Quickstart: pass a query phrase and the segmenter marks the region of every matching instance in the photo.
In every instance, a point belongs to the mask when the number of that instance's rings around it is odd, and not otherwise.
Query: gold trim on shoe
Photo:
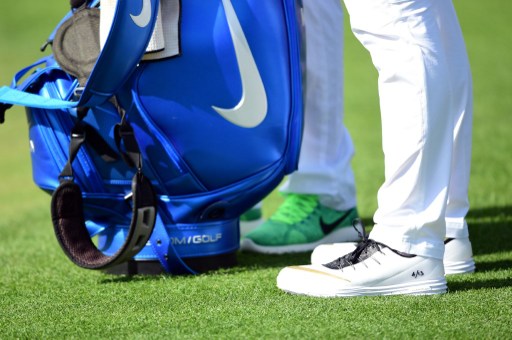
[[[340,280],[348,282],[350,282],[350,280],[331,274],[325,272],[310,268],[302,266],[291,266],[287,268],[305,271],[317,274],[321,274],[327,276]]]

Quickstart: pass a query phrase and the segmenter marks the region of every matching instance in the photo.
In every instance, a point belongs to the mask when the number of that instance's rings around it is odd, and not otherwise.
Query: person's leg
[[[346,0],[355,14],[351,14],[355,34],[370,52],[374,63],[379,72],[379,88],[385,161],[385,181],[378,192],[378,209],[374,217],[375,225],[370,235],[373,239],[399,251],[440,259],[444,253],[444,239],[446,231],[445,214],[452,163],[454,119],[455,119],[453,86],[458,80],[452,75],[448,61],[451,47],[459,42],[449,29],[458,26],[457,18],[443,12],[453,7],[450,0],[389,0],[380,2],[374,16],[368,15],[362,3],[350,0]]]
[[[306,30],[306,80],[304,130],[298,169],[295,173],[291,174],[281,189],[283,193],[313,194],[319,196],[322,204],[330,208],[338,210],[346,210],[356,206],[356,194],[354,178],[350,163],[354,153],[354,149],[350,135],[343,123],[344,108],[343,91],[344,74],[343,67],[343,9],[339,0],[304,0],[304,18]]]
[[[449,25],[454,20],[443,20],[447,24],[442,28],[450,35],[451,47],[448,52],[447,56],[451,74],[454,80],[452,87],[454,111],[456,114],[454,118],[454,134],[452,167],[446,212],[446,233],[444,263],[446,274],[452,274],[468,273],[473,272],[475,268],[467,224],[465,218],[469,209],[468,191],[470,172],[472,137],[473,100],[472,91],[472,80],[468,58],[462,37],[462,32],[458,25]],[[443,10],[443,15],[450,16],[456,16],[453,7]]]
[[[351,226],[353,218],[357,218],[355,184],[350,162],[355,151],[349,134],[343,123],[343,9],[339,0],[304,0],[304,18],[306,30],[306,79],[304,131],[299,162],[298,170],[290,176],[280,189],[284,197],[284,202],[270,219],[246,235],[241,244],[241,250],[269,253],[281,253],[313,250],[315,246],[327,242],[336,242],[357,240],[358,236]]]
[[[451,47],[447,52],[447,60],[453,82],[452,90],[454,110],[456,114],[454,118],[454,134],[452,166],[445,217],[446,223],[446,234],[444,259],[444,267],[446,275],[453,274],[470,273],[474,271],[475,265],[472,256],[472,249],[465,217],[469,209],[468,190],[470,171],[472,135],[472,123],[473,105],[471,73],[469,71],[469,63],[460,28],[456,21],[448,19],[441,21],[446,25],[443,29],[451,42]],[[316,247],[311,255],[311,264],[324,264],[332,261],[354,250],[357,244],[353,243],[337,243],[333,244],[326,244]],[[454,9],[451,7],[444,10],[440,15],[454,16]]]
[[[353,32],[371,54],[373,62],[379,72],[379,87],[385,160],[385,181],[378,194],[378,209],[374,218],[376,223],[370,236],[351,253],[328,264],[283,268],[277,279],[278,286],[285,291],[318,296],[382,295],[391,294],[435,294],[447,292],[443,265],[444,241],[446,230],[445,216],[452,166],[456,109],[457,94],[452,92],[459,81],[450,69],[450,49],[462,43],[462,36],[452,34],[458,23],[450,0],[345,0],[350,15]],[[469,67],[465,65],[460,67],[469,73]]]

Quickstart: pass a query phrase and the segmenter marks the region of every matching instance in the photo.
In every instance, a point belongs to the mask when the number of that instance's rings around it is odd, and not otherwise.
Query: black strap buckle
[[[71,136],[69,148],[69,152],[68,161],[59,176],[59,179],[61,182],[69,179],[73,180],[74,177],[73,174],[72,164],[78,153],[82,145],[86,139],[86,134],[85,129],[82,123],[78,122],[71,131]]]
[[[130,124],[123,120],[121,123],[116,125],[114,131],[115,137],[115,141],[119,152],[121,156],[128,166],[134,168],[141,169],[141,158],[140,151],[135,135],[134,131]]]

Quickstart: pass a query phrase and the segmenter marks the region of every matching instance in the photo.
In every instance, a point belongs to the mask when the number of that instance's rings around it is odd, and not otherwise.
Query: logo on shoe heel
[[[412,273],[412,277],[416,278],[415,279],[421,276],[424,276],[424,272],[420,270],[418,270]]]

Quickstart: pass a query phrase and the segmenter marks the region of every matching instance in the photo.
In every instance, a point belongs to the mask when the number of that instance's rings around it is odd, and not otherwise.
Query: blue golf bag
[[[109,34],[94,60],[76,60],[75,53],[84,46],[83,35],[87,36],[87,46],[99,46],[97,22],[103,8],[98,1],[81,0],[59,24],[48,40],[54,53],[17,72],[11,85],[0,88],[0,123],[4,120],[5,111],[12,105],[26,106],[34,183],[52,196],[52,219],[57,239],[65,254],[79,267],[105,270],[112,273],[195,273],[235,264],[240,235],[239,216],[274,190],[283,177],[297,168],[302,128],[301,35],[300,6],[296,0],[117,0]],[[173,30],[175,55],[156,58],[152,55],[171,47],[166,40],[148,53],[148,47],[162,17],[165,32]],[[176,18],[171,28],[166,21],[171,14]],[[75,28],[83,20],[86,24]]]

